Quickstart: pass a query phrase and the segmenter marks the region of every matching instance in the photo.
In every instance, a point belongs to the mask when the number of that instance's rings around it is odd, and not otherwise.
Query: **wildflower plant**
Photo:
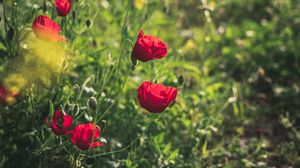
[[[255,0],[249,1],[233,0],[64,0],[1,0],[0,8],[0,167],[126,167],[130,168],[143,167],[299,167],[299,50],[299,16],[300,4],[295,0]]]
[[[46,153],[62,155],[70,162],[60,166],[79,167],[84,164],[91,158],[100,156],[106,152],[98,153],[105,144],[109,143],[109,139],[99,136],[105,133],[106,122],[113,122],[105,117],[111,112],[121,96],[128,80],[140,60],[144,62],[164,58],[167,54],[167,46],[157,37],[143,35],[141,30],[134,45],[128,34],[128,15],[133,4],[128,0],[125,17],[123,23],[119,28],[121,35],[118,53],[111,52],[107,46],[98,46],[96,39],[92,39],[92,48],[95,52],[79,48],[89,43],[83,41],[77,36],[87,35],[93,21],[90,10],[89,2],[67,1],[54,0],[53,2],[38,3],[32,6],[32,17],[25,21],[32,21],[32,27],[16,22],[19,8],[24,7],[21,2],[3,3],[4,12],[5,42],[9,51],[4,61],[9,60],[5,66],[7,70],[4,74],[3,83],[12,74],[18,74],[18,78],[24,79],[24,84],[17,89],[21,99],[11,106],[19,106],[24,98],[32,102],[29,111],[33,118],[37,117],[39,121],[31,121],[39,123],[39,128],[33,127],[35,138],[41,145],[34,153],[38,156]],[[177,94],[176,88],[153,84],[150,90],[152,94],[142,92],[149,89],[139,87],[139,99],[141,106],[151,112],[162,112],[170,103],[174,101]],[[8,90],[16,86],[9,84],[1,88],[1,99],[4,106],[8,105],[9,97],[13,98],[17,96]],[[78,13],[84,8],[88,9],[86,15],[84,26]],[[88,71],[89,75],[85,73],[86,68],[96,68]],[[8,12],[13,13],[13,17],[7,17]],[[97,54],[88,58],[87,54]],[[11,44],[18,47],[15,51]],[[86,67],[85,62],[93,65]],[[161,96],[168,96],[161,100]],[[9,68],[16,65],[18,68]],[[42,5],[42,9],[37,7]],[[120,56],[111,56],[116,54]],[[104,59],[97,57],[105,57]],[[125,150],[127,147],[120,150]]]

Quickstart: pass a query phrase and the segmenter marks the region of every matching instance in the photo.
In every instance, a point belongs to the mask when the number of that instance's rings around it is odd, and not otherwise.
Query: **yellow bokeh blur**
[[[144,7],[147,2],[146,0],[135,0],[134,3],[135,7],[140,10],[144,8]]]
[[[49,42],[43,41],[39,39],[31,32],[26,39],[22,41],[21,45],[26,51],[26,53],[22,59],[16,60],[10,65],[14,71],[7,74],[3,81],[4,86],[8,89],[13,93],[19,93],[23,89],[33,84],[38,84],[49,87],[53,81],[53,76],[61,72],[63,64],[67,59],[66,49],[67,47],[66,41],[59,41]],[[14,100],[9,100],[12,102]]]

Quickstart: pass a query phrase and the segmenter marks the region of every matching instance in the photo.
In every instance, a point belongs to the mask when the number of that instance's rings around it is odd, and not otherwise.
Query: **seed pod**
[[[144,20],[147,20],[149,17],[147,13],[144,18]]]
[[[178,82],[181,86],[184,82],[184,78],[181,74],[178,78]]]
[[[44,14],[47,10],[47,4],[45,0],[42,7],[43,12]]]
[[[73,23],[75,21],[76,17],[76,12],[74,11],[72,11],[72,17]]]
[[[131,60],[133,65],[136,66],[138,62],[137,63],[137,59],[136,59],[132,56],[131,55]]]
[[[79,107],[78,104],[74,104],[73,108],[72,112],[73,110],[73,113],[75,116],[78,115],[79,111]]]
[[[69,102],[67,102],[64,107],[65,112],[66,111],[69,111],[70,107],[70,106]]]
[[[101,120],[101,121],[105,126],[107,123],[107,121],[105,120]]]
[[[165,5],[163,8],[163,12],[166,13],[168,13],[168,9]]]
[[[89,115],[86,113],[84,113],[85,120],[86,119],[88,122],[92,122],[93,121],[93,117]]]
[[[68,62],[65,58],[65,60],[63,60],[62,67],[62,69],[66,70],[68,66]]]
[[[87,103],[88,107],[89,107],[93,110],[96,110],[97,106],[97,101],[95,97],[90,97]]]
[[[100,142],[107,144],[107,140],[105,138],[101,137],[99,139]]]
[[[97,42],[94,38],[92,41],[93,48],[94,46],[96,49],[97,45]]]
[[[85,23],[88,29],[89,27],[90,29],[91,23],[91,22],[88,18]]]
[[[79,94],[80,92],[80,86],[78,84],[74,84],[76,85],[73,85],[73,91],[75,95],[76,98]]]
[[[11,26],[8,31],[7,38],[9,41],[12,41],[14,37],[14,35],[15,33],[13,28]]]

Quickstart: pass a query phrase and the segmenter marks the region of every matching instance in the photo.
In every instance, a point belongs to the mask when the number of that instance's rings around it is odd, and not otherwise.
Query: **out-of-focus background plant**
[[[16,98],[12,97],[0,104],[0,167],[131,167],[300,167],[300,134],[299,130],[300,116],[300,57],[299,53],[300,43],[300,4],[298,0],[184,0],[74,0],[69,14],[65,17],[58,17],[52,0],[0,0],[0,84],[12,86],[19,94]],[[94,122],[100,126],[107,145],[79,153],[77,148],[70,145],[68,138],[55,136],[45,121],[46,116],[51,116],[55,110],[60,108],[72,116],[78,113],[76,123]],[[147,80],[177,87],[178,91],[176,102],[160,114],[152,114],[141,108],[136,98],[138,85]],[[168,45],[168,56],[161,60],[148,63],[139,62],[136,66],[132,66],[130,54],[134,43],[141,28],[148,34],[159,37]],[[31,24],[38,15],[46,15],[56,21],[61,27],[61,35],[68,39],[66,43],[56,46],[41,45],[37,48],[32,37]],[[93,95],[97,101],[96,111],[88,103]],[[57,57],[62,52],[63,58]]]

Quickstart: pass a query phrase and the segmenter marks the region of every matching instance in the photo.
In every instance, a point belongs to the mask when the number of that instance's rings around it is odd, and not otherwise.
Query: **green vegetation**
[[[73,0],[71,12],[64,18],[57,16],[52,0],[0,0],[0,85],[8,81],[19,84],[25,82],[15,103],[0,103],[0,167],[126,167],[130,168],[141,167],[227,167],[300,167],[300,161],[300,53],[300,4],[298,0],[146,0]],[[28,39],[32,33],[32,23],[36,17],[43,14],[60,24],[62,35],[68,39],[65,47],[64,61],[59,70],[47,67],[36,59],[30,59],[31,52]],[[70,115],[74,116],[74,124],[93,122],[101,127],[101,136],[107,141],[106,146],[80,151],[69,141],[70,137],[54,135],[44,119],[50,116],[59,108],[63,109]],[[147,80],[178,88],[178,95],[175,103],[161,113],[153,114],[140,107],[137,97],[137,89],[143,81]],[[168,45],[168,56],[162,59],[139,63],[133,67],[130,55],[138,34],[142,28],[146,34],[158,37]],[[95,111],[86,104],[93,95],[97,100],[97,107]],[[12,74],[22,74],[24,81],[18,77],[11,77]],[[50,52],[49,48],[45,48],[45,54]]]

